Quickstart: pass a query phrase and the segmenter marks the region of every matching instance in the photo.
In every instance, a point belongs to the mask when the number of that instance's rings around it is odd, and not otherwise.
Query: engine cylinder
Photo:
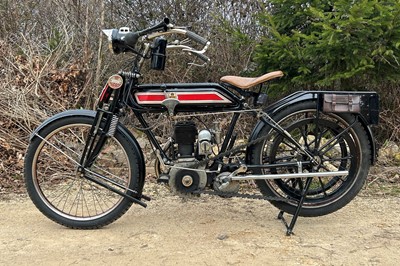
[[[192,157],[194,154],[194,144],[196,140],[197,133],[197,129],[195,123],[191,121],[181,121],[183,122],[178,122],[175,124],[174,137],[175,141],[178,145],[178,153],[180,157]]]

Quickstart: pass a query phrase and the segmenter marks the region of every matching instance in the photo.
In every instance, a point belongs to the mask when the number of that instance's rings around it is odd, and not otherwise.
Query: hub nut
[[[190,187],[193,183],[193,178],[189,175],[185,175],[182,179],[182,184],[186,187]]]

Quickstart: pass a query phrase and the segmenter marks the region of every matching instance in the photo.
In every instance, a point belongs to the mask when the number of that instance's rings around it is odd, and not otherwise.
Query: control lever
[[[173,44],[167,45],[167,49],[177,49],[179,48],[183,50],[181,51],[187,52],[195,56],[204,61],[204,64],[202,64],[188,63],[191,65],[200,66],[202,67],[206,65],[211,60],[206,56],[204,54],[209,46],[204,47],[204,49],[202,50],[196,50],[189,46],[180,44],[176,41],[175,41],[171,43]]]
[[[202,65],[193,63],[189,63],[190,65],[201,66],[205,66],[209,61],[210,63],[210,59],[200,51],[192,49],[183,49],[183,51],[188,52],[193,55],[194,55],[200,59],[204,61],[204,63]]]

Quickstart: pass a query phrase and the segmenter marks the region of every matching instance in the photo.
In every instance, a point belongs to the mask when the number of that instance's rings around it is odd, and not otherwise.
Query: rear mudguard
[[[79,109],[77,110],[68,110],[57,114],[51,117],[46,120],[32,133],[30,137],[30,142],[39,135],[40,135],[40,131],[48,125],[58,120],[68,117],[95,117],[97,112],[90,110]],[[136,139],[132,134],[125,126],[118,122],[117,131],[124,135],[126,138],[134,144],[135,153],[138,155],[139,165],[139,187],[142,189],[144,185],[145,177],[145,163],[143,153]],[[141,195],[141,191],[137,191],[140,193]]]
[[[377,154],[376,147],[376,143],[370,125],[378,124],[379,116],[379,96],[374,92],[363,92],[341,91],[298,91],[276,102],[269,106],[264,110],[268,115],[272,117],[289,106],[302,102],[312,101],[316,103],[316,108],[322,112],[327,99],[326,95],[345,96],[359,96],[359,103],[358,105],[359,109],[355,112],[342,110],[338,111],[333,110],[328,112],[337,113],[353,113],[357,115],[368,136],[371,146],[371,164],[375,163]],[[249,141],[255,140],[261,130],[265,126],[265,122],[260,120],[254,128],[250,136]],[[247,163],[250,163],[250,151],[253,147],[249,147],[246,152],[246,157]],[[352,102],[347,103],[339,102],[336,104],[344,107],[351,106]]]

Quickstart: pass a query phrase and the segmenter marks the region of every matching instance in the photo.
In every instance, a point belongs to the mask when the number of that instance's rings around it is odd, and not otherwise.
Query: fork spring
[[[113,115],[111,121],[109,129],[106,135],[106,136],[110,137],[114,136],[118,122],[119,120],[117,116],[115,115]]]

